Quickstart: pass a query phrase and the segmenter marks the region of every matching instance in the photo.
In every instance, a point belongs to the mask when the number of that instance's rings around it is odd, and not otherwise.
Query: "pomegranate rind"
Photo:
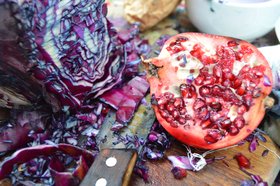
[[[158,121],[170,134],[180,141],[188,145],[199,148],[206,149],[217,149],[222,148],[236,144],[245,138],[256,129],[262,120],[265,114],[265,106],[264,99],[271,92],[272,88],[271,86],[266,86],[261,83],[257,85],[262,89],[259,97],[253,99],[253,104],[248,111],[243,115],[246,122],[246,125],[241,129],[237,135],[226,135],[215,143],[208,143],[203,139],[207,134],[207,130],[201,128],[198,123],[189,126],[183,125],[178,125],[178,127],[173,127],[163,118],[159,112],[159,109],[157,105],[153,105]],[[245,41],[238,40],[233,38],[213,35],[200,33],[183,33],[175,36],[166,41],[158,57],[151,59],[151,63],[155,66],[159,67],[157,71],[157,77],[150,74],[148,74],[148,80],[150,84],[150,92],[157,97],[167,90],[169,86],[180,86],[180,84],[185,83],[185,81],[177,78],[177,74],[178,68],[171,64],[172,61],[170,52],[166,48],[178,38],[184,37],[189,39],[187,42],[192,42],[199,43],[208,47],[210,46],[216,48],[220,45],[225,45],[231,40],[237,41],[239,45],[248,46],[253,51],[253,55],[255,56],[258,63],[266,67],[264,73],[272,84],[272,72],[268,62],[255,46]],[[264,81],[262,77],[260,82]],[[187,108],[188,110],[193,108]]]

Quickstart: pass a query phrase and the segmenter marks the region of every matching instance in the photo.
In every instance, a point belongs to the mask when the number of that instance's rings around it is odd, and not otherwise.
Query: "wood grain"
[[[132,173],[135,164],[137,159],[137,153],[135,150],[117,149],[103,149],[97,157],[93,164],[89,170],[86,176],[80,185],[81,186],[95,186],[96,183],[98,179],[102,178],[106,179],[107,183],[108,186],[127,186],[129,183]],[[106,160],[111,157],[113,157],[117,159],[117,163],[114,167],[110,167],[106,165]]]
[[[248,149],[249,144],[245,143],[244,145],[232,148],[224,151],[216,152],[207,156],[207,157],[212,157],[227,156],[223,163],[223,161],[217,161],[207,166],[199,172],[195,172],[189,171],[187,176],[181,180],[176,180],[173,176],[171,172],[172,164],[166,159],[159,161],[150,161],[147,163],[149,168],[149,177],[150,175],[149,183],[145,183],[142,179],[134,175],[130,184],[132,186],[148,185],[159,186],[170,186],[168,185],[177,186],[185,185],[192,186],[205,186],[209,185],[218,186],[231,186],[240,185],[241,180],[249,179],[249,176],[244,173],[240,170],[236,161],[233,157],[240,152],[250,159],[252,167],[248,171],[254,174],[259,175],[270,185],[273,183],[280,169],[280,161],[273,153],[269,152],[267,156],[262,157],[262,152],[266,149],[262,146],[258,146],[256,151],[250,153]],[[176,143],[167,151],[166,156],[173,155],[186,155],[185,149],[178,143]],[[268,141],[265,143],[259,142],[263,145],[280,154],[280,150],[271,140],[267,135],[266,137]]]

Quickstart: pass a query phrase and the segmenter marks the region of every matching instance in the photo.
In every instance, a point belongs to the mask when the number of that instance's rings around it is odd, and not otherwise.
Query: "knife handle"
[[[81,186],[106,186],[104,185],[111,186],[128,186],[132,172],[136,162],[138,156],[136,150],[130,149],[103,149],[94,161],[85,177],[80,185]]]

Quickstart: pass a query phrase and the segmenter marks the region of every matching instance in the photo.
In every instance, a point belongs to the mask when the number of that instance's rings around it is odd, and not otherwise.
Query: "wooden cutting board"
[[[273,151],[280,155],[280,150],[278,146],[274,144],[270,138],[266,135],[267,143],[260,142],[260,146],[258,146],[256,151],[250,153],[248,149],[249,144],[245,143],[244,145],[232,148],[227,150],[216,152],[207,156],[207,158],[214,157],[227,156],[224,160],[226,163],[222,161],[217,161],[207,166],[199,172],[188,171],[188,176],[180,180],[176,180],[171,172],[172,167],[171,163],[167,160],[167,156],[174,155],[186,155],[186,150],[180,143],[176,142],[171,146],[162,160],[154,161],[148,161],[147,165],[149,169],[149,177],[150,175],[149,183],[145,183],[142,179],[135,175],[131,179],[131,186],[153,185],[154,186],[179,186],[184,185],[193,186],[191,185],[198,186],[210,185],[217,186],[223,185],[228,186],[234,185],[232,186],[240,185],[240,182],[245,179],[249,179],[249,176],[244,173],[240,170],[236,161],[233,157],[240,152],[250,159],[252,168],[247,170],[253,174],[260,175],[270,186],[273,183],[280,169],[280,161],[274,153],[269,152],[267,156],[262,157],[262,154],[265,149],[262,145],[264,145]],[[0,110],[0,119],[8,117],[8,112],[5,110]],[[0,180],[0,185],[10,186],[11,185],[9,180]]]
[[[273,153],[269,152],[267,156],[262,157],[262,153],[265,149],[264,147],[258,146],[256,151],[250,153],[248,149],[249,144],[245,143],[244,145],[232,148],[224,151],[216,152],[207,156],[207,157],[212,157],[227,156],[224,160],[226,163],[222,161],[217,161],[204,167],[201,171],[197,172],[188,171],[188,176],[180,180],[176,180],[171,172],[172,164],[167,160],[167,156],[172,155],[186,155],[186,150],[179,143],[175,143],[167,152],[164,160],[156,161],[149,161],[147,164],[149,168],[149,174],[150,178],[149,183],[145,184],[145,182],[140,178],[134,175],[131,181],[131,186],[149,185],[158,186],[179,186],[183,185],[194,186],[200,186],[209,185],[218,186],[222,185],[229,186],[238,186],[242,180],[249,179],[249,176],[244,173],[240,170],[236,161],[233,157],[240,152],[250,159],[252,168],[247,171],[260,176],[264,179],[263,180],[267,181],[269,185],[272,185],[280,169],[280,161]],[[268,136],[266,136],[267,141],[266,143],[260,142],[260,144],[264,145],[274,151],[279,155],[280,151],[278,147],[274,144]]]

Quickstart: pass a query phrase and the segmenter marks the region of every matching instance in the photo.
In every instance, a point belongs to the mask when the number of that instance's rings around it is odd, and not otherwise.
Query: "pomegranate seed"
[[[247,110],[246,106],[244,105],[240,105],[242,106],[238,107],[237,112],[238,114],[243,115]]]
[[[264,73],[259,71],[256,71],[254,74],[258,77],[261,78],[259,77],[263,77]]]
[[[221,128],[225,129],[229,128],[231,124],[231,120],[229,119],[227,119],[221,122],[220,123]]]
[[[234,80],[231,86],[233,86],[231,87],[236,89],[240,87],[242,83],[242,81],[238,78]]]
[[[255,84],[256,85],[258,85],[260,82],[260,78],[255,78],[251,79],[251,82]]]
[[[175,54],[180,52],[186,49],[180,44],[178,44],[174,46],[170,49],[171,53],[171,54]]]
[[[200,109],[201,108],[206,106],[205,101],[202,99],[201,98],[197,98],[194,103],[193,105],[193,109],[196,110]]]
[[[174,178],[179,179],[181,179],[187,176],[187,172],[186,169],[184,169],[179,167],[175,167],[173,168],[172,168],[171,172],[173,173],[174,177]]]
[[[176,44],[176,42],[172,42],[168,45],[171,47],[175,46]]]
[[[210,128],[215,129],[219,129],[219,126],[216,124],[215,124]]]
[[[204,137],[204,140],[209,144],[215,143],[219,140],[215,138],[208,134]]]
[[[229,130],[227,130],[229,134],[233,136],[238,134],[239,133],[239,129],[237,128],[233,125],[232,125],[227,129]]]
[[[179,111],[175,110],[172,112],[172,116],[175,118],[178,118],[180,115]]]
[[[166,105],[166,110],[170,112],[173,112],[175,110],[175,106],[174,105],[169,103],[169,104]]]
[[[230,87],[232,83],[232,81],[228,79],[227,79],[223,81],[222,80],[222,85],[225,87]]]
[[[193,85],[181,84],[180,87],[180,89],[182,97],[191,98],[196,96],[196,90],[194,86]]]
[[[222,105],[218,102],[213,102],[209,103],[209,106],[216,111],[220,111],[222,107]]]
[[[211,94],[211,88],[208,86],[202,86],[199,88],[199,92],[202,97],[209,97]]]
[[[163,104],[159,105],[158,104],[159,109],[163,110],[165,107],[165,105]]]
[[[234,96],[231,101],[232,103],[238,106],[240,106],[244,103],[240,100],[234,95]]]
[[[176,108],[180,108],[183,107],[183,102],[182,98],[175,98],[174,105]]]
[[[204,85],[213,85],[215,83],[216,79],[212,76],[206,76],[205,80],[203,82]]]
[[[222,118],[222,114],[215,112],[212,111],[210,115],[210,117],[211,121],[216,122]]]
[[[240,61],[242,59],[243,55],[242,53],[238,52],[236,52],[235,55],[236,59]]]
[[[202,108],[196,111],[195,113],[196,117],[202,120],[207,120],[210,116],[209,112],[206,107],[202,107]]]
[[[230,69],[227,69],[223,70],[223,79],[227,79],[231,80],[231,81],[235,79],[235,76],[231,73],[232,72],[228,70]]]
[[[242,87],[239,87],[236,91],[237,94],[241,96],[245,94],[246,92],[245,88],[241,86]]]
[[[238,46],[239,44],[234,40],[229,41],[227,44],[230,48],[231,47]]]
[[[174,94],[173,94],[169,92],[165,92],[164,95],[167,99],[171,99],[174,98]]]
[[[264,72],[266,69],[266,67],[262,65],[258,65],[260,66],[255,66],[252,68],[252,72],[258,77],[261,78],[259,77],[263,77],[264,73]]]
[[[243,128],[245,124],[245,121],[243,117],[242,116],[235,118],[235,120],[233,122],[234,126],[238,128],[239,129]]]
[[[179,111],[181,115],[187,114],[185,113],[187,112],[186,108],[181,108]]]
[[[194,69],[190,69],[189,73],[193,74],[195,71]]]
[[[212,95],[214,96],[218,96],[218,97],[223,94],[222,93],[224,90],[220,87],[217,85],[216,85],[212,87]]]
[[[177,59],[175,60],[180,61],[183,57],[183,55],[181,55],[175,58]],[[183,66],[181,67],[185,67],[184,64],[182,64]]]
[[[214,143],[221,139],[222,137],[222,136],[218,130],[212,130],[208,132],[208,133],[204,138],[205,141],[209,143]]]
[[[183,124],[181,125],[186,124],[186,119],[182,117],[181,116],[178,120],[179,124]]]
[[[198,85],[202,85],[203,81],[204,81],[205,77],[201,75],[199,75],[199,77],[198,75],[194,81],[195,84]]]
[[[213,73],[215,77],[220,78],[222,77],[222,70],[220,66],[218,65],[217,65],[213,67]]]
[[[169,123],[175,120],[174,119],[172,116],[170,116],[166,118],[166,121]]]
[[[169,103],[174,103],[175,101],[175,99],[173,98],[171,99],[169,99]]]
[[[246,66],[243,66],[239,73],[241,75],[249,72],[251,68],[250,67],[249,65],[244,65]]]
[[[252,95],[248,94],[242,97],[242,98],[245,105],[249,107],[252,105],[253,98]]]
[[[235,96],[231,89],[227,88],[229,89],[226,89],[223,93],[223,97],[225,101],[231,101]]]
[[[192,118],[189,114],[185,114],[184,117],[184,118],[188,119],[188,120]]]
[[[245,168],[247,169],[251,167],[251,165],[249,159],[242,154],[243,153],[239,153],[234,156],[234,157],[237,161],[240,168]]]
[[[174,121],[169,122],[171,127],[178,128],[178,122],[173,120]]]
[[[241,48],[240,52],[243,54],[248,54],[246,55],[253,53],[253,51],[250,47],[246,45],[242,45]]]
[[[159,105],[164,104],[168,103],[167,102],[167,99],[164,97],[160,97],[157,101],[157,102]]]
[[[182,43],[180,42],[185,42],[189,40],[187,37],[180,36],[180,38],[179,36],[176,40],[176,44],[178,42]]]
[[[198,58],[202,55],[203,55],[201,48],[198,44],[195,44],[192,51],[190,51],[190,54],[195,57]]]
[[[204,67],[200,69],[200,74],[207,76],[209,73],[209,68],[208,67]]]
[[[211,122],[210,120],[204,120],[206,121],[202,121],[200,125],[202,128],[203,129],[210,127],[212,123]]]
[[[168,112],[164,110],[159,110],[160,113],[163,118],[166,118],[170,116]]]
[[[207,104],[211,104],[213,102],[218,102],[219,100],[219,98],[213,97],[206,97],[205,100]]]

